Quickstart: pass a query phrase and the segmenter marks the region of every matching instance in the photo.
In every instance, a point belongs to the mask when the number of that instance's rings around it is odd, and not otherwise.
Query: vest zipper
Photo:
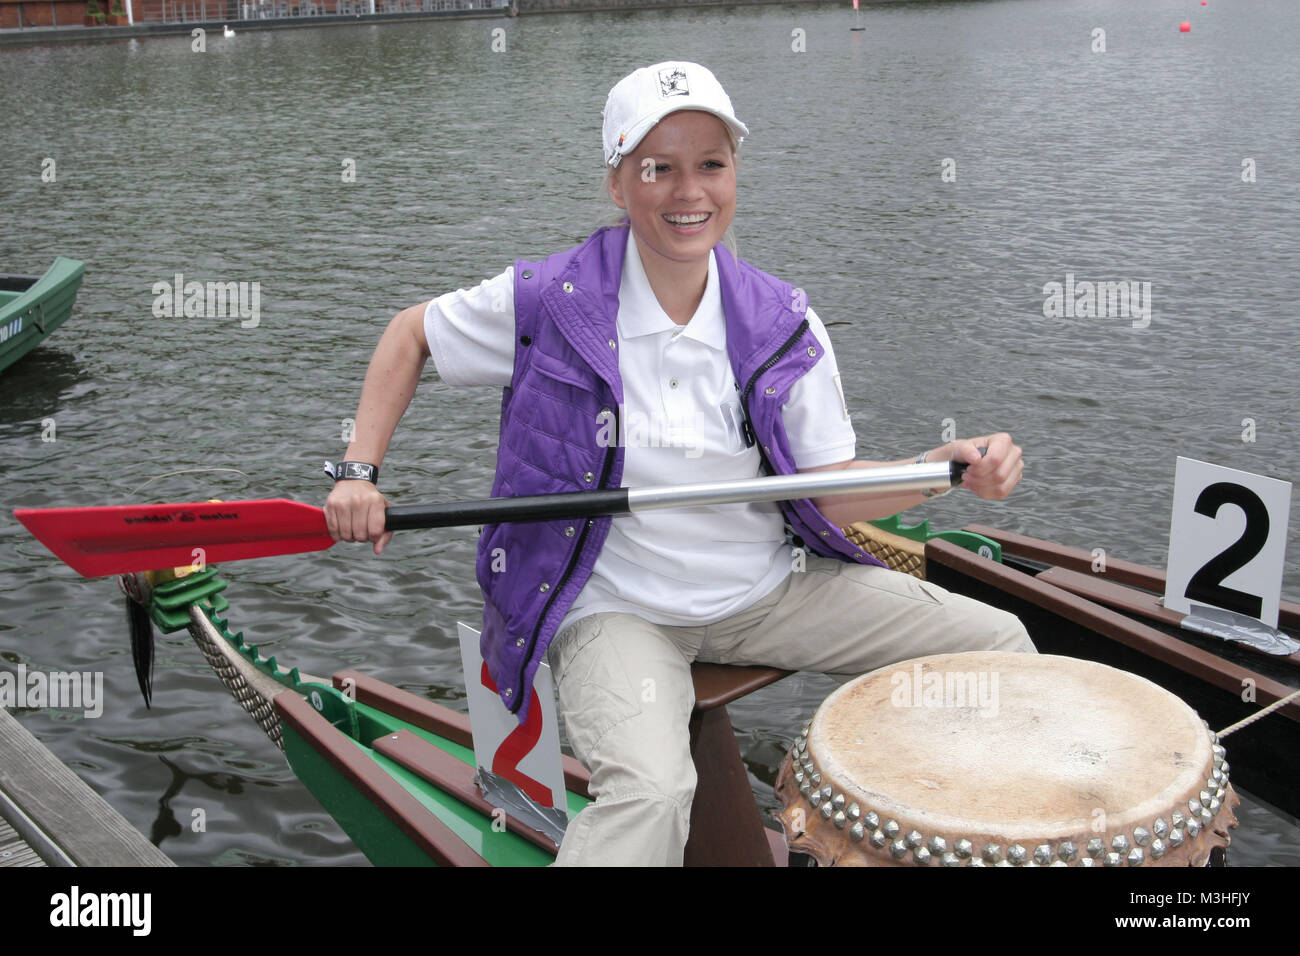
[[[523,690],[524,672],[536,646],[543,625],[553,605],[575,570],[583,552],[588,534],[595,519],[583,520],[583,526],[572,556],[560,579],[553,588],[526,648],[515,683],[521,690],[519,698],[509,711],[515,714],[522,705],[524,698]],[[612,470],[621,428],[617,406],[613,405],[615,442],[608,446],[597,488],[604,488]]]
[[[741,401],[746,420],[747,428],[752,420],[748,407],[748,400],[759,377],[777,363],[784,355],[788,353],[809,328],[809,321],[805,318],[796,330],[786,342],[754,372],[742,392]],[[770,475],[775,474],[762,443],[755,437],[755,441],[757,445],[765,472]]]

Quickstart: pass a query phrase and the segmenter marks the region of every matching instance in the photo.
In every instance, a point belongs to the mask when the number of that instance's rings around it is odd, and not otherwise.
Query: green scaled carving
[[[930,531],[930,523],[927,518],[915,525],[903,525],[900,515],[896,514],[887,518],[875,520],[869,523],[885,531],[923,544],[930,539],[938,538],[957,545],[982,557],[1001,563],[1002,551],[999,543],[984,536],[961,530],[934,532]]]
[[[186,629],[189,624],[189,605],[210,602],[215,610],[224,611],[229,605],[219,593],[227,587],[226,582],[218,577],[214,568],[209,568],[153,587],[149,613],[156,626],[166,634]]]

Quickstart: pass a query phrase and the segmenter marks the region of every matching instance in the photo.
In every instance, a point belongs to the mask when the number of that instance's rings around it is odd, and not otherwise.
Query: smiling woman
[[[333,537],[385,547],[384,498],[373,482],[429,356],[446,383],[504,388],[494,497],[743,479],[816,470],[878,467],[885,462],[853,460],[856,446],[829,337],[804,292],[734,256],[722,242],[736,214],[736,167],[740,145],[749,133],[714,74],[699,64],[675,61],[636,70],[613,87],[605,104],[602,134],[609,196],[627,216],[574,248],[537,262],[520,260],[499,276],[398,313],[381,339],[366,375],[348,460],[324,508]],[[697,661],[857,674],[917,654],[969,650],[1034,650],[1016,618],[885,568],[845,536],[841,526],[921,504],[927,495],[913,492],[882,498],[844,496],[829,513],[821,500],[729,504],[610,518],[487,524],[479,540],[477,570],[484,601],[481,653],[506,709],[526,721],[534,676],[544,659],[553,667],[565,728],[576,755],[591,771],[593,802],[569,824],[557,863],[681,864],[696,782],[687,730],[694,701],[690,665]],[[1020,449],[1001,432],[924,451],[925,460],[967,462],[964,486],[986,498],[1004,498],[1021,477]],[[688,441],[609,440],[636,425],[651,435],[691,435]]]

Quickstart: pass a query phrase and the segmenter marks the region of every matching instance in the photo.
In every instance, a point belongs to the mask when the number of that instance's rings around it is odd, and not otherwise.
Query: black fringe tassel
[[[150,616],[146,608],[127,596],[126,601],[132,655],[136,676],[147,708],[150,708],[152,693],[152,675],[154,656],[154,633]]]

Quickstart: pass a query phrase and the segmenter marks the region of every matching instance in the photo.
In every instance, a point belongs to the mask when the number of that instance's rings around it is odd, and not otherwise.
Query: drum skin
[[[1101,664],[1058,656],[974,651],[899,662],[852,680],[827,697],[779,770],[776,789],[788,846],[824,865],[1014,865],[1204,866],[1214,848],[1227,846],[1239,801],[1229,785],[1227,755],[1216,737],[1185,702],[1146,679]]]

